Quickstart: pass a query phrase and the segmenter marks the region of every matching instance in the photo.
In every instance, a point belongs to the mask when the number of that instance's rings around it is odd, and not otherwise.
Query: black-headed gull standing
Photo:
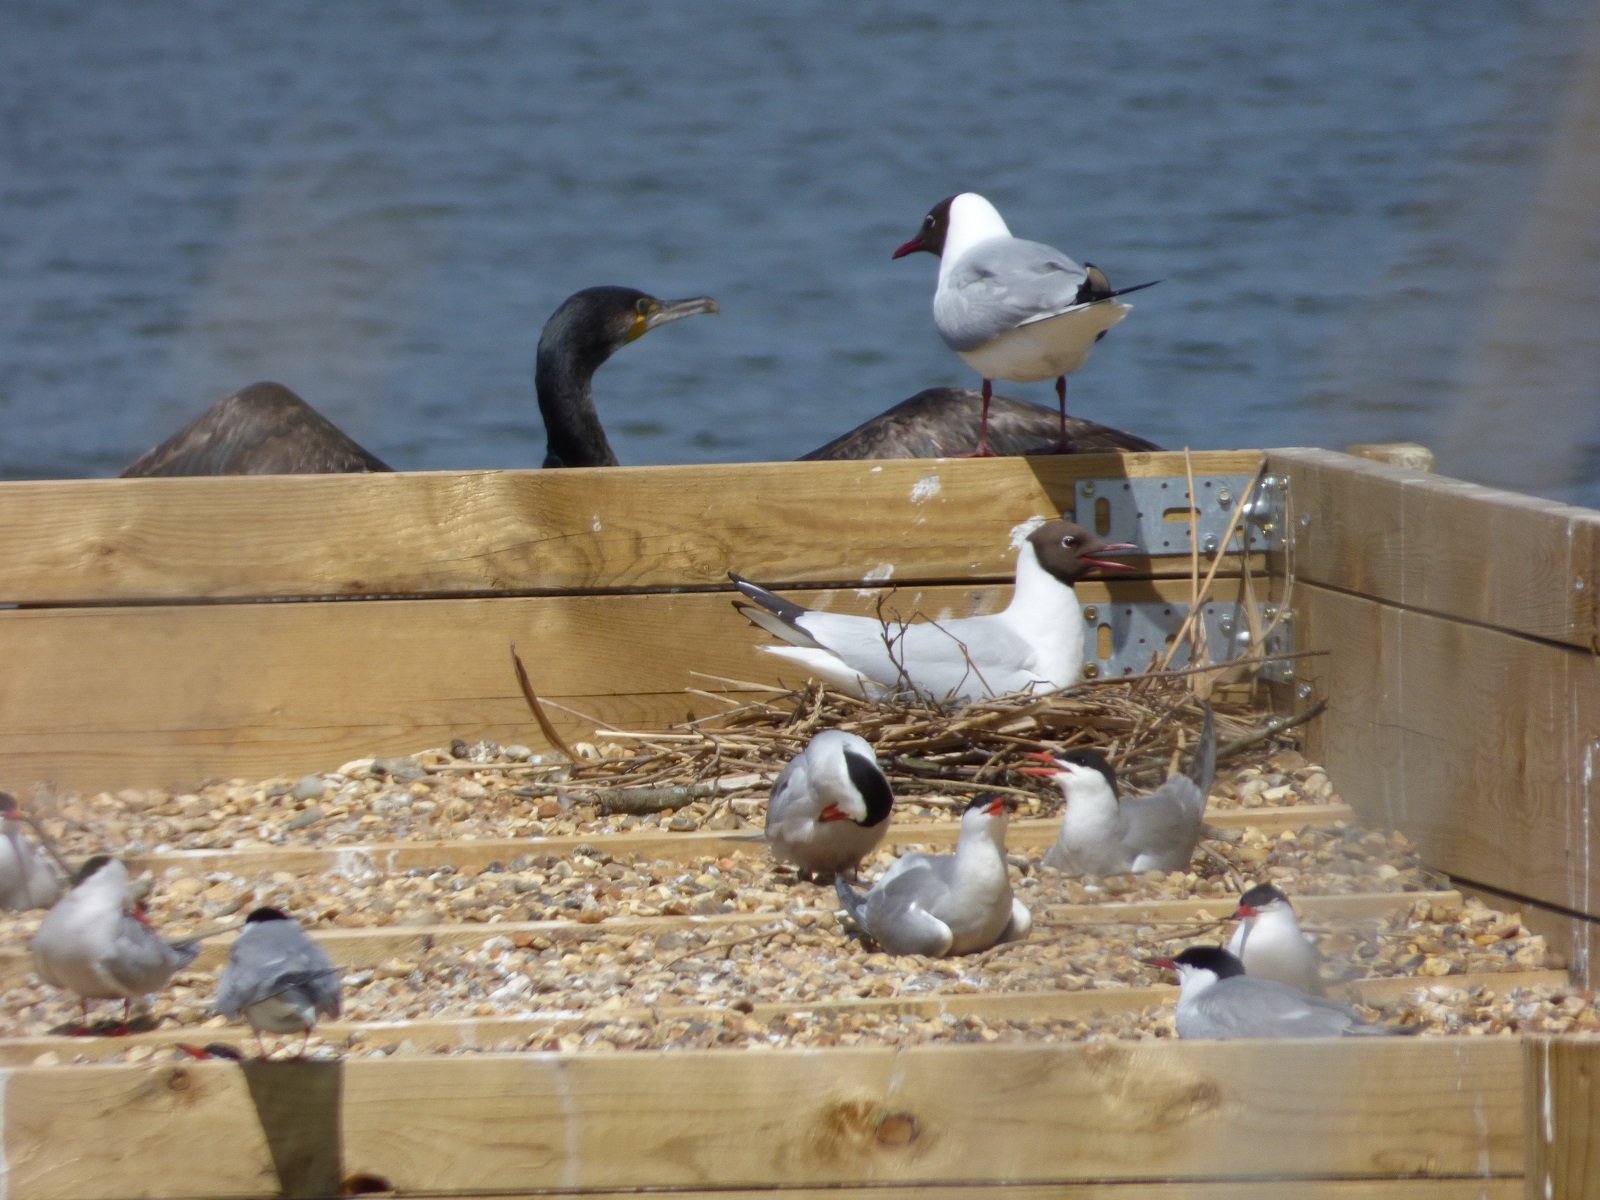
[[[962,193],[940,202],[927,215],[917,235],[894,251],[894,259],[925,250],[941,258],[933,309],[935,325],[945,342],[982,376],[984,410],[976,456],[987,456],[987,415],[994,379],[1025,383],[1055,378],[1061,419],[1058,453],[1071,450],[1066,423],[1066,376],[1082,367],[1093,344],[1128,313],[1130,306],[1115,299],[1154,283],[1115,290],[1093,264],[1080,265],[1051,246],[1014,237],[991,202],[974,193]]]

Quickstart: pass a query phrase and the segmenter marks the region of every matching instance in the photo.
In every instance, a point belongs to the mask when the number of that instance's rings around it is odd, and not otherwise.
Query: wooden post
[[[1600,1038],[1529,1038],[1524,1041],[1525,1155],[1525,1194],[1528,1200],[1600,1200]]]

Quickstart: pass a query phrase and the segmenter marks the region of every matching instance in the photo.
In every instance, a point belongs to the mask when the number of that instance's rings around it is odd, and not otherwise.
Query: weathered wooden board
[[[1456,1179],[1314,1180],[1206,1183],[1137,1180],[1119,1183],[1060,1182],[1043,1185],[941,1185],[935,1194],[938,1200],[1199,1200],[1523,1200],[1523,1180],[1519,1177]],[[931,1194],[925,1185],[873,1185],[866,1187],[795,1188],[781,1191],[734,1189],[673,1189],[650,1193],[676,1200],[797,1200],[923,1200]],[[510,1200],[512,1196],[556,1200],[640,1200],[638,1191],[542,1191],[537,1192],[478,1194],[484,1200]]]
[[[1527,1197],[1539,1200],[1600,1200],[1600,1038],[1532,1038],[1524,1040],[1526,1159]]]
[[[374,967],[396,958],[417,958],[436,948],[475,949],[494,937],[542,937],[557,941],[583,940],[615,933],[632,934],[692,930],[718,931],[737,926],[764,925],[782,922],[795,914],[786,911],[734,912],[700,915],[617,915],[598,921],[558,920],[450,923],[353,927],[317,927],[308,931],[327,948],[336,965],[347,968]],[[1226,920],[1236,902],[1235,896],[1206,899],[1076,905],[1033,905],[1038,938],[1048,937],[1048,927],[1105,924],[1139,924],[1152,921]],[[1418,901],[1460,903],[1460,894],[1450,891],[1348,894],[1297,898],[1298,911],[1309,918],[1360,920],[1402,912]],[[0,988],[19,985],[32,969],[31,953],[23,946],[0,947]],[[196,970],[217,970],[226,963],[233,935],[221,934],[207,939],[194,964]]]
[[[1328,451],[1276,450],[1268,452],[1269,471],[1290,476],[1296,535],[1294,562],[1297,578],[1408,607],[1590,649],[1600,644],[1600,513]]]
[[[1184,454],[967,460],[916,460],[371,475],[17,482],[0,484],[0,602],[42,604],[265,597],[483,594],[722,586],[730,569],[767,584],[844,583],[889,576],[921,582],[1012,575],[1011,528],[1029,517],[1057,515],[1070,504],[1078,478],[1185,474]],[[1250,474],[1262,459],[1259,451],[1192,454],[1194,473]],[[1170,560],[1166,570],[1188,572],[1187,561]]]
[[[16,1069],[5,1079],[5,1144],[10,1196],[22,1200],[155,1194],[174,1197],[252,1195],[273,1191],[281,1169],[296,1192],[337,1142],[340,1179],[362,1175],[407,1192],[505,1192],[518,1190],[997,1183],[1444,1178],[1506,1179],[1523,1171],[1522,1051],[1513,1039],[1367,1041],[945,1046],[799,1053],[728,1052],[351,1060],[328,1071],[334,1106],[305,1103],[310,1072],[246,1071],[229,1064]]]
[[[224,871],[239,875],[275,871],[309,872],[348,871],[369,865],[390,872],[443,865],[481,868],[497,862],[505,865],[524,855],[570,854],[583,844],[596,846],[613,856],[644,860],[675,861],[728,854],[764,855],[764,846],[751,842],[750,835],[709,832],[672,833],[656,830],[618,834],[593,834],[530,838],[487,838],[469,841],[413,841],[323,846],[262,846],[234,849],[187,850],[122,856],[132,872],[151,871],[161,876],[175,868],[185,875]],[[1205,822],[1223,829],[1255,828],[1274,833],[1352,820],[1354,811],[1346,804],[1275,807],[1207,809]],[[959,822],[928,823],[896,821],[885,836],[889,845],[953,846],[959,832]],[[1059,833],[1060,819],[1016,820],[1008,824],[1007,843],[1010,848],[1043,848],[1053,843]]]
[[[704,593],[0,610],[0,785],[21,793],[41,778],[79,789],[164,786],[216,777],[261,777],[331,769],[355,757],[406,753],[446,744],[456,736],[543,745],[512,674],[508,646],[515,641],[540,695],[625,729],[650,729],[717,710],[716,703],[684,694],[682,688],[707,684],[693,670],[759,683],[804,683],[803,672],[755,649],[773,640],[733,610],[729,592]],[[880,594],[887,615],[935,617],[993,611],[1008,601],[1011,588],[979,585],[832,590],[807,594],[809,605],[870,615]],[[1083,600],[1185,598],[1188,581],[1083,583]],[[589,738],[595,725],[552,708],[549,716],[568,738]]]
[[[1416,841],[1425,862],[1454,876],[1592,916],[1600,914],[1600,812],[1592,812],[1594,773],[1600,762],[1600,658],[1580,650],[1409,610],[1300,582],[1294,596],[1304,645],[1332,647],[1329,657],[1302,660],[1303,672],[1330,707],[1309,732],[1309,755],[1327,766],[1343,797],[1370,823],[1403,830]]]

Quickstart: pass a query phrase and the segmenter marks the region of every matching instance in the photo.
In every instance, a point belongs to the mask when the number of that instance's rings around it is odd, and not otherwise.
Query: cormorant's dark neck
[[[608,441],[591,398],[592,373],[609,357],[614,347],[592,337],[586,338],[569,322],[552,319],[540,340],[536,360],[535,382],[538,400],[547,433],[547,454],[544,467],[618,466],[618,461]]]

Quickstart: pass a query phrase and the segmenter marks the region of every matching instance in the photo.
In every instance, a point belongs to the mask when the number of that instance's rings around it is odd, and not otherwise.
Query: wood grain
[[[939,1185],[936,1200],[1188,1200],[1523,1200],[1523,1182],[1520,1177],[1474,1178],[1459,1179],[1312,1180],[1208,1183],[1139,1180],[1119,1183],[1058,1182],[1042,1185],[973,1184]],[[652,1193],[675,1200],[925,1200],[931,1194],[924,1185],[873,1185],[866,1187],[771,1189],[673,1189]],[[509,1200],[513,1196],[553,1200],[640,1200],[638,1191],[541,1191],[534,1193],[476,1193],[485,1200]]]
[[[770,584],[858,582],[882,563],[910,581],[1011,577],[1011,527],[1033,516],[1060,514],[1078,478],[1184,474],[1181,453],[968,460],[914,460],[353,475],[7,482],[0,487],[0,602],[42,604],[271,597],[480,594],[721,586],[729,569]],[[1249,474],[1261,460],[1259,451],[1195,453],[1195,473]]]
[[[1594,774],[1600,763],[1600,660],[1590,653],[1319,588],[1302,582],[1296,586],[1298,633],[1306,645],[1334,647],[1329,657],[1303,660],[1311,686],[1329,701],[1328,713],[1310,728],[1308,755],[1328,768],[1343,797],[1369,823],[1402,830],[1415,841],[1425,862],[1453,876],[1578,912],[1600,917],[1600,810],[1600,797],[1593,796]],[[1589,964],[1573,961],[1574,970],[1588,972]]]
[[[1289,476],[1296,528],[1294,564],[1297,578],[1412,608],[1590,649],[1600,645],[1600,513],[1327,451],[1275,449],[1268,454],[1268,470]]]
[[[407,1193],[593,1189],[1162,1180],[1187,1181],[1513,1177],[1523,1169],[1521,1048],[1511,1039],[1382,1039],[1371,1042],[1142,1043],[952,1046],[800,1052],[728,1051],[349,1060],[342,1069],[343,1173],[374,1176]],[[170,1065],[18,1069],[9,1076],[6,1137],[13,1197],[261,1195],[265,1180],[237,1065],[200,1063],[184,1069],[190,1095],[205,1088],[204,1106],[168,1101]],[[229,1147],[228,1154],[196,1154],[200,1145]]]
[[[368,863],[377,869],[392,872],[432,866],[484,867],[496,862],[507,864],[524,855],[571,854],[582,845],[593,845],[614,856],[639,860],[676,861],[729,854],[764,855],[764,846],[749,840],[749,833],[692,832],[678,833],[653,830],[618,834],[590,834],[529,838],[490,838],[467,841],[411,841],[324,846],[263,846],[234,849],[185,850],[122,856],[131,872],[202,874],[221,870],[238,875],[277,871],[320,873]],[[1256,828],[1275,833],[1351,820],[1354,812],[1347,804],[1276,807],[1207,809],[1205,822],[1222,829]],[[958,822],[894,822],[885,837],[889,845],[951,846],[959,833]],[[1053,843],[1059,833],[1059,818],[1011,821],[1006,838],[1010,848],[1043,848]]]
[[[1539,1200],[1600,1200],[1600,1038],[1530,1038],[1524,1040],[1526,1160],[1527,1196]]]
[[[649,934],[689,930],[721,931],[729,928],[782,922],[794,914],[786,911],[736,912],[714,914],[638,916],[621,914],[596,922],[558,920],[451,923],[354,927],[315,927],[307,931],[326,948],[336,964],[347,969],[376,967],[395,958],[416,959],[437,948],[474,949],[495,937],[541,937],[556,941],[584,940],[612,933]],[[1219,899],[1034,906],[1035,921],[1042,925],[1138,924],[1149,921],[1225,920],[1237,902],[1234,896]],[[1403,911],[1418,902],[1460,903],[1460,894],[1450,891],[1351,894],[1296,898],[1298,911],[1309,918],[1360,920]],[[0,988],[20,985],[32,969],[31,953],[24,947],[0,947]],[[208,938],[193,965],[196,970],[219,970],[227,961],[232,934]]]
[[[544,746],[511,671],[508,648],[515,641],[540,695],[625,729],[650,729],[719,709],[681,689],[706,684],[693,670],[759,683],[803,684],[799,670],[755,649],[773,640],[737,613],[725,592],[270,604],[0,610],[0,786],[21,793],[43,778],[77,789],[193,785],[209,777],[265,777],[332,769],[356,757],[404,754],[448,744],[454,736]],[[938,617],[993,611],[1008,601],[1011,588],[979,585],[836,590],[807,593],[807,605],[868,615],[882,594],[888,615]],[[1186,581],[1081,584],[1083,601],[1186,598]],[[596,726],[552,708],[549,715],[564,738],[590,738]]]

